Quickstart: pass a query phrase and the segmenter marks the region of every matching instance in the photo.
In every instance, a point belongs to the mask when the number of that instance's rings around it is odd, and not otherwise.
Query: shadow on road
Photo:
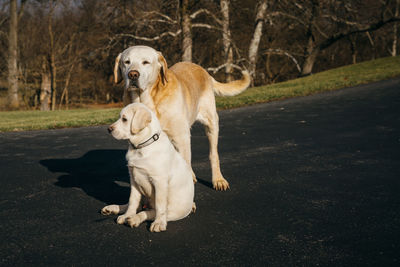
[[[40,161],[40,164],[48,168],[48,170],[54,173],[62,173],[59,177],[55,185],[65,188],[80,188],[88,195],[108,204],[122,204],[126,202],[129,197],[130,188],[127,186],[129,183],[129,176],[126,164],[125,156],[126,150],[92,150],[83,155],[82,157],[73,159],[45,159]]]
[[[196,177],[198,183],[203,185],[209,188],[213,189],[213,185],[212,182],[208,181],[205,180],[198,177]]]

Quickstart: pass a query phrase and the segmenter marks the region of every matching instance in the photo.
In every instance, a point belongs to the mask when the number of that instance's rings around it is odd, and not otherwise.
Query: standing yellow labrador
[[[124,104],[139,102],[144,104],[154,111],[160,121],[162,128],[176,148],[191,167],[190,127],[197,120],[205,125],[207,135],[209,140],[210,154],[210,159],[212,170],[212,179],[213,187],[217,190],[226,190],[230,186],[221,173],[218,153],[217,149],[219,128],[218,117],[216,110],[214,93],[224,96],[231,96],[241,93],[250,85],[250,77],[247,71],[242,72],[243,79],[227,83],[219,83],[201,67],[195,64],[187,62],[180,62],[168,69],[166,61],[160,52],[146,46],[134,46],[125,50],[117,56],[114,69],[114,76],[116,84],[123,80],[125,84],[124,95]],[[193,174],[193,181],[197,180]]]

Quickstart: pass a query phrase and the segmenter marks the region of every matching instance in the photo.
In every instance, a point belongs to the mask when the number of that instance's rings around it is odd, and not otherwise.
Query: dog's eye
[[[150,62],[145,60],[145,61],[142,62],[143,66],[144,65],[150,64]]]
[[[125,63],[123,64],[129,65],[131,63],[129,62],[131,61],[127,60],[123,62]]]
[[[124,117],[122,117],[122,121],[125,122],[127,122],[127,119]]]

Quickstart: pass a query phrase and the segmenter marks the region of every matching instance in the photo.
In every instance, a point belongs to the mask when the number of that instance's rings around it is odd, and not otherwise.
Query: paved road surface
[[[210,168],[208,160],[208,143],[201,126],[195,125],[192,131],[193,167],[199,179],[196,189],[197,212],[184,220],[169,223],[167,232],[158,234],[149,232],[147,223],[135,229],[115,224],[115,216],[105,217],[97,212],[106,204],[126,202],[129,194],[127,171],[124,158],[126,142],[113,140],[107,133],[105,126],[85,128],[0,134],[0,238],[0,266],[48,265],[101,266],[195,265],[201,266],[394,266],[400,263],[400,78],[383,82],[312,96],[220,112],[220,151],[222,171],[230,183],[231,191],[217,192],[210,188]]]

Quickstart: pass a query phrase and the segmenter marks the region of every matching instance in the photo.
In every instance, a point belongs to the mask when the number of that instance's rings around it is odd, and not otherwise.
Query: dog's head
[[[144,91],[151,88],[159,78],[164,85],[167,81],[166,73],[167,71],[167,64],[165,59],[161,53],[148,46],[132,46],[120,53],[115,60],[114,73],[114,82],[118,83],[124,80],[125,88],[135,88]]]
[[[152,134],[159,131],[160,126],[153,112],[143,104],[139,103],[130,104],[121,110],[119,119],[111,125],[108,129],[109,133],[111,133],[113,137],[119,140],[130,140],[134,144],[143,140],[140,139],[145,139]]]

